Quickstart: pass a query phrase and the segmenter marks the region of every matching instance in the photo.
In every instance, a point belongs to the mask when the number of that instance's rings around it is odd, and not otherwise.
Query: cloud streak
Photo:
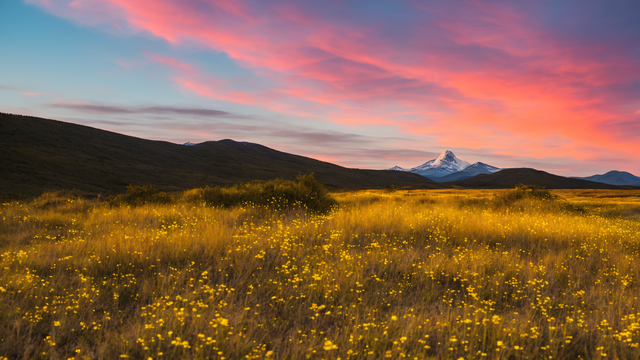
[[[167,115],[185,115],[203,117],[243,118],[242,116],[224,111],[210,109],[163,106],[133,107],[94,104],[90,103],[64,102],[53,103],[48,105],[49,107],[65,109],[84,113],[108,115],[131,114],[144,114]]]
[[[404,164],[422,163],[426,157],[435,158],[438,153],[408,148],[417,143],[416,139],[388,136],[369,136],[356,133],[327,130],[322,131],[307,126],[290,124],[284,121],[258,117],[243,117],[241,122],[221,111],[206,109],[173,108],[146,106],[131,107],[125,106],[67,102],[50,104],[45,106],[70,110],[73,116],[59,117],[60,120],[73,122],[139,137],[156,138],[181,143],[188,141],[199,142],[229,138],[237,140],[264,144],[282,151],[308,156],[346,166],[366,168],[379,168],[381,160]],[[179,123],[164,115],[177,114],[182,116]],[[154,125],[141,125],[141,115]],[[405,144],[399,148],[386,144]],[[90,115],[99,115],[98,119],[92,119]]]

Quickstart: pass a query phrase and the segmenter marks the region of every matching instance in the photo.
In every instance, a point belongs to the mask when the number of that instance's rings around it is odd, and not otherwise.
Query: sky
[[[143,138],[180,143],[228,139],[258,143],[272,148],[356,168],[384,169],[397,165],[408,168],[423,164],[447,148],[467,162],[481,161],[499,167],[530,167],[565,176],[588,176],[616,169],[640,175],[640,2],[576,0],[561,1],[403,1],[353,0],[349,1],[213,0],[0,0],[0,110],[81,124]]]

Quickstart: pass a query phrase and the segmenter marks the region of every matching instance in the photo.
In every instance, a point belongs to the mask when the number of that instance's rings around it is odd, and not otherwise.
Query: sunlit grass
[[[333,194],[340,205],[326,215],[309,214],[302,207],[279,211],[258,206],[218,208],[192,201],[117,207],[95,201],[47,195],[28,203],[5,203],[0,209],[0,354],[9,358],[91,358],[300,359],[449,358],[453,359],[522,358],[639,358],[640,328],[639,272],[640,232],[640,191],[554,191],[558,199],[522,198],[506,204],[506,190],[434,190],[430,191],[364,191]]]

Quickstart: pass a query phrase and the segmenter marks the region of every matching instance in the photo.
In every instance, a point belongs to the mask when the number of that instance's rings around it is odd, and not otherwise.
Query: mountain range
[[[286,153],[258,144],[225,140],[180,144],[142,139],[81,125],[28,116],[0,113],[0,200],[36,196],[45,191],[74,190],[81,194],[110,194],[123,192],[129,184],[149,184],[166,191],[216,185],[227,185],[256,180],[292,179],[301,173],[314,173],[317,180],[330,189],[372,189],[392,186],[416,189],[460,188],[509,188],[519,183],[554,188],[576,189],[629,188],[636,183],[626,183],[624,187],[581,179],[567,178],[532,169],[502,169],[480,162],[472,164],[457,158],[451,151],[445,151],[436,158],[412,169],[392,168],[397,171],[352,169],[302,156]],[[625,180],[639,178],[627,173],[620,173]]]
[[[445,150],[435,159],[429,160],[423,164],[410,169],[406,169],[396,166],[387,170],[391,170],[414,173],[438,182],[448,182],[470,178],[480,174],[491,174],[500,171],[501,169],[481,162],[477,162],[473,164],[457,158],[453,152],[449,150]]]
[[[430,160],[419,166],[409,169],[405,169],[399,166],[395,166],[387,170],[415,173],[440,183],[449,183],[453,185],[467,187],[485,186],[488,180],[496,182],[492,186],[503,187],[507,183],[497,186],[503,182],[502,176],[508,173],[510,178],[516,176],[521,177],[527,174],[537,179],[527,181],[532,185],[536,185],[538,179],[543,183],[547,183],[549,188],[554,188],[558,186],[569,186],[570,183],[563,182],[556,178],[546,177],[544,181],[538,178],[543,174],[553,175],[538,170],[522,168],[517,169],[503,169],[480,162],[472,164],[456,157],[454,153],[449,150],[445,150],[435,159]],[[613,170],[602,175],[597,175],[586,177],[572,177],[568,179],[584,180],[603,184],[625,186],[640,186],[640,178],[627,172]],[[488,175],[500,172],[501,175],[488,178],[475,178],[479,175]],[[474,184],[460,181],[474,177]],[[585,184],[577,183],[575,188],[582,188]],[[521,179],[527,183],[526,178]],[[527,170],[533,170],[538,172],[532,172]],[[510,171],[502,173],[506,170]]]

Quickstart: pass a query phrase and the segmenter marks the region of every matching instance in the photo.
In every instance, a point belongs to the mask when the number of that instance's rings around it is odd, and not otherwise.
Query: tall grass
[[[198,198],[196,189],[167,204],[157,203],[121,206],[50,194],[29,203],[8,203],[1,206],[0,245],[0,354],[9,358],[83,358],[306,359],[449,358],[453,359],[640,358],[640,337],[638,287],[640,244],[640,223],[624,213],[640,209],[638,192],[610,193],[619,197],[584,197],[564,192],[548,198],[524,196],[507,203],[495,199],[513,198],[511,193],[484,191],[368,191],[334,194],[340,206],[323,215],[300,208],[279,209],[242,202],[232,207],[212,206],[186,198]],[[619,206],[622,210],[614,216],[608,209]],[[583,211],[575,211],[566,204],[579,205]]]

